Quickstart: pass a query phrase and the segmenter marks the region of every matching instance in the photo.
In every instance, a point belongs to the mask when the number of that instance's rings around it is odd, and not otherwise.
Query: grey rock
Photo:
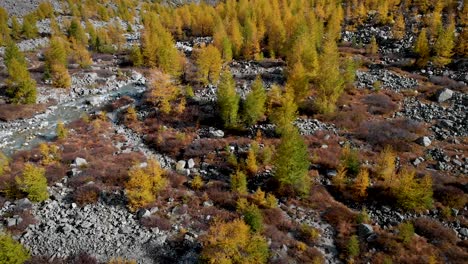
[[[74,164],[78,167],[83,167],[87,165],[89,163],[83,158],[77,157],[76,159],[75,157]]]
[[[32,206],[32,204],[28,198],[21,198],[23,199],[16,200],[15,203],[18,207],[22,208],[26,208]]]
[[[358,227],[358,232],[360,237],[366,238],[373,234],[374,232],[373,227],[371,225],[367,224],[360,224]]]
[[[145,209],[140,209],[139,211],[138,209],[137,215],[137,219],[141,219],[144,218],[149,217],[151,216],[151,212],[149,210]]]
[[[213,206],[213,202],[211,201],[207,201],[203,202],[203,204],[204,207],[209,207]]]
[[[216,138],[223,138],[224,136],[224,132],[221,130],[214,130],[209,132],[211,137]]]
[[[8,218],[7,217],[6,222],[7,227],[11,227],[17,225],[17,219],[15,218]]]
[[[436,98],[437,102],[441,103],[446,101],[452,98],[453,94],[453,91],[447,88],[443,88],[445,89],[439,90],[436,94]]]
[[[189,169],[193,169],[195,165],[195,163],[193,159],[191,158],[187,161],[187,165]]]
[[[328,178],[329,177],[335,177],[337,175],[337,171],[335,170],[328,170],[326,174]]]
[[[459,232],[460,234],[466,237],[468,237],[468,228],[461,228]]]
[[[180,173],[184,173],[185,167],[186,166],[186,162],[183,160],[179,160],[176,164],[176,171]]]
[[[423,137],[421,137],[416,140],[416,143],[422,146],[426,147],[430,146],[432,142],[431,141],[429,138],[430,137],[425,136]]]

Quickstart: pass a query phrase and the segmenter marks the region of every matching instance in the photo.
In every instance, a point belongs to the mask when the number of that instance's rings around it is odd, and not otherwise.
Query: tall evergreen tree
[[[339,52],[336,43],[333,39],[327,38],[323,48],[323,52],[320,57],[320,63],[319,73],[316,78],[317,94],[315,101],[315,106],[318,112],[326,114],[334,112],[336,107],[336,102],[344,90],[344,81],[339,68]]]
[[[28,70],[26,65],[19,62],[14,58],[9,62],[8,73],[9,77],[6,81],[8,87],[7,92],[13,103],[22,104],[35,104],[37,95],[36,86],[36,82],[31,78]]]
[[[307,147],[303,139],[296,128],[291,126],[286,133],[282,134],[280,145],[279,144],[274,162],[275,168],[275,178],[280,182],[280,188],[286,188],[291,187],[300,194],[304,194],[308,192],[310,183],[308,181],[308,174],[309,164]]]
[[[257,76],[256,80],[253,83],[251,88],[252,88],[251,92],[247,96],[244,104],[243,111],[243,119],[247,125],[253,125],[263,117],[265,112],[265,105],[267,97],[265,89],[263,85],[263,82],[260,76]]]
[[[450,63],[452,59],[451,58],[453,55],[453,49],[455,45],[454,41],[455,35],[454,37],[455,27],[453,21],[448,27],[444,29],[440,26],[438,33],[438,37],[434,45],[435,56],[433,59],[433,61],[436,66],[442,67]]]
[[[220,80],[218,87],[217,94],[218,105],[220,112],[220,116],[224,123],[224,127],[235,127],[238,123],[238,113],[240,96],[236,93],[235,82],[231,73],[229,69],[227,69],[222,72]]]
[[[196,55],[196,63],[198,70],[198,77],[199,81],[206,85],[210,82],[215,83],[219,80],[219,76],[222,68],[222,61],[221,54],[217,48],[213,45],[209,45],[209,46],[201,48]]]
[[[429,59],[430,51],[427,35],[427,31],[424,27],[420,32],[416,41],[413,48],[414,52],[416,53],[418,57],[416,61],[416,65],[419,67],[424,67],[427,63]]]

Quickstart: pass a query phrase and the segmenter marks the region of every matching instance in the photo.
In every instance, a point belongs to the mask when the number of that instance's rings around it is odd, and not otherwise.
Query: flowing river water
[[[22,120],[18,120],[7,122],[0,122],[0,151],[8,155],[10,155],[19,150],[29,149],[37,145],[42,142],[50,140],[54,138],[56,134],[56,126],[58,122],[68,123],[79,118],[85,113],[91,113],[100,109],[101,106],[118,98],[125,95],[134,98],[139,97],[145,90],[144,86],[131,83],[110,91],[104,91],[102,94],[85,96],[49,107],[44,113],[38,114],[31,118]]]

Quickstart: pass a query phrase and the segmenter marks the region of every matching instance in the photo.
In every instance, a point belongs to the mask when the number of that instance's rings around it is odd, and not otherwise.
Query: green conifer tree
[[[344,80],[339,68],[339,54],[337,46],[333,39],[327,39],[323,47],[323,52],[320,57],[320,63],[319,73],[316,78],[317,94],[315,101],[315,106],[318,112],[325,114],[334,113],[336,106],[336,102],[344,90]]]
[[[11,99],[12,102],[18,104],[34,104],[36,101],[37,92],[36,89],[36,82],[31,78],[28,70],[26,65],[19,62],[14,58],[8,61],[8,73],[9,77],[6,81],[8,87],[7,89],[7,93]]]
[[[282,134],[280,144],[278,147],[274,162],[275,168],[275,178],[280,182],[280,188],[291,187],[300,194],[304,194],[308,192],[310,183],[308,181],[308,174],[309,164],[307,147],[303,139],[296,128],[291,126],[288,131]]]
[[[416,53],[418,57],[416,61],[416,65],[419,67],[424,67],[427,63],[429,59],[430,51],[427,35],[427,31],[424,27],[420,32],[416,41],[413,48],[414,52]]]
[[[29,201],[37,202],[41,202],[45,200],[49,197],[47,190],[47,180],[45,176],[45,169],[36,166],[30,163],[26,164],[22,175],[16,177],[16,182],[20,190],[28,194]]]
[[[247,96],[244,104],[243,111],[243,116],[244,122],[248,125],[253,125],[263,117],[265,112],[265,105],[267,97],[265,89],[263,85],[263,82],[260,76],[257,76],[256,80],[253,83],[251,92]]]
[[[237,93],[235,87],[235,82],[231,73],[229,69],[225,69],[221,74],[220,82],[219,83],[217,93],[218,106],[220,111],[220,116],[224,123],[224,127],[235,127],[238,123],[238,113],[240,96]]]

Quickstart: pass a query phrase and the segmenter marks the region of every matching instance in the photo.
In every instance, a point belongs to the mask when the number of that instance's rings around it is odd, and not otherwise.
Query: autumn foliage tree
[[[26,262],[30,257],[28,250],[20,243],[16,241],[8,234],[3,233],[3,230],[0,234],[0,263],[17,264],[22,264]]]
[[[147,162],[146,168],[140,165],[133,166],[129,171],[129,179],[125,185],[126,193],[129,200],[129,208],[134,211],[151,203],[156,199],[156,195],[166,187],[169,181],[163,176],[164,172],[157,161],[153,159],[149,159]]]
[[[327,39],[324,45],[322,53],[319,60],[320,62],[319,74],[317,75],[316,82],[317,95],[315,99],[315,106],[319,113],[327,114],[335,112],[336,102],[344,90],[344,82],[339,67],[339,54],[336,43],[333,39]]]
[[[414,51],[417,55],[416,65],[419,67],[424,67],[427,63],[429,59],[430,53],[430,49],[428,41],[427,32],[426,28],[423,28],[420,32],[416,41],[413,48]]]
[[[276,155],[274,163],[275,169],[275,177],[280,184],[280,189],[291,188],[301,194],[307,193],[309,188],[308,176],[309,164],[307,147],[301,135],[300,135],[296,127],[291,127],[282,134],[281,141],[277,149]]]
[[[170,75],[163,72],[158,69],[152,69],[150,73],[150,90],[147,99],[153,104],[158,107],[161,112],[165,114],[169,114],[172,110],[176,108],[177,101],[180,91],[172,79]]]
[[[49,196],[47,189],[47,180],[45,176],[45,169],[34,165],[29,163],[24,166],[22,175],[16,177],[16,183],[19,189],[27,194],[27,196],[31,201],[36,202],[41,202],[47,199]]]
[[[407,169],[403,169],[396,177],[395,181],[391,186],[392,193],[396,197],[396,201],[398,206],[406,210],[413,210],[418,211],[431,208],[433,200],[432,199],[433,192],[432,185],[432,178],[429,176],[424,176],[423,178],[417,179],[415,171]]]
[[[243,105],[243,114],[242,114],[244,122],[248,125],[253,125],[263,117],[265,112],[265,106],[267,97],[265,89],[263,85],[263,82],[260,76],[257,76],[256,80],[252,83],[251,89],[252,89],[246,97],[246,99]]]
[[[231,73],[228,68],[221,73],[221,77],[218,86],[217,93],[217,97],[219,112],[220,117],[223,121],[225,127],[235,127],[238,123],[238,113],[240,97],[237,93],[235,86],[235,82]]]
[[[205,85],[209,83],[216,83],[219,79],[222,67],[222,59],[221,54],[217,48],[213,45],[209,45],[201,48],[196,54],[196,60],[198,80]]]
[[[148,13],[144,18],[144,28],[141,39],[142,54],[146,65],[150,67],[158,67],[166,73],[177,76],[181,73],[182,67],[182,58],[175,46],[173,38],[171,34],[161,23],[158,17],[155,13]]]
[[[71,86],[71,78],[68,71],[67,66],[68,50],[68,46],[67,42],[63,39],[59,37],[51,37],[49,48],[45,51],[46,77],[51,77],[53,86],[59,88],[67,88]]]
[[[267,263],[269,255],[268,245],[264,237],[259,234],[254,234],[250,232],[249,226],[240,219],[238,219],[231,222],[221,222],[217,221],[212,224],[207,233],[202,239],[202,244],[203,248],[200,257],[200,261],[208,263],[259,263]]]

